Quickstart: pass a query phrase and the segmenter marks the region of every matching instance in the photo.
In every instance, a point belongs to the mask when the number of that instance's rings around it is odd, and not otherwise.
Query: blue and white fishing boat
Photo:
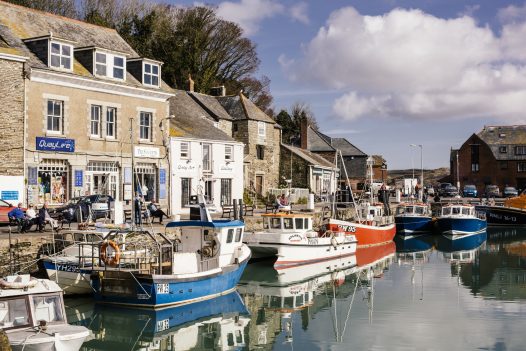
[[[460,235],[480,233],[485,232],[487,227],[486,219],[483,212],[476,211],[474,206],[466,204],[449,204],[442,207],[440,215],[437,220],[437,224],[439,231],[443,234]]]
[[[116,243],[111,236],[106,238],[99,248],[100,258],[105,264],[93,269],[96,273],[91,276],[96,302],[143,307],[158,308],[195,302],[229,293],[234,290],[250,257],[250,249],[242,242],[244,231],[244,223],[239,220],[212,220],[203,200],[197,210],[200,214],[200,220],[177,221],[168,223],[164,234],[146,232],[127,235],[125,244]]]
[[[427,204],[421,203],[401,203],[396,207],[395,221],[397,234],[404,235],[408,235],[429,232],[432,230],[432,217],[430,208]]]

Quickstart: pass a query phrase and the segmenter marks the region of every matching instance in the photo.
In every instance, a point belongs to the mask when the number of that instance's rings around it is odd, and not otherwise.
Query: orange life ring
[[[115,241],[109,240],[105,242],[101,245],[100,252],[100,259],[108,266],[112,266],[114,267],[118,265],[120,260],[121,253],[120,249],[118,245]],[[116,254],[112,257],[108,257],[106,250],[108,246],[112,247]]]

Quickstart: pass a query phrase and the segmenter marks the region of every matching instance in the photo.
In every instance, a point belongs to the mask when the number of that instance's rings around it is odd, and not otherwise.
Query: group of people
[[[134,205],[135,211],[134,215],[136,224],[142,224],[143,215],[146,217],[151,217],[152,219],[159,218],[159,222],[161,225],[164,217],[168,218],[168,215],[155,204],[155,200],[153,197],[151,202],[147,204],[145,212],[143,210],[143,206],[145,202],[144,198],[141,194],[137,192],[134,201]]]
[[[37,225],[35,231],[43,232],[44,227],[46,223],[50,223],[53,228],[56,229],[58,228],[58,221],[50,216],[48,205],[47,201],[38,211],[36,206],[30,204],[26,211],[23,210],[22,203],[19,203],[17,207],[8,212],[8,217],[10,221],[14,221],[19,224],[20,232],[24,233],[30,230],[33,225]]]
[[[276,198],[276,202],[274,208],[274,212],[276,212],[279,210],[290,211],[290,205],[287,196],[283,193],[277,197]]]

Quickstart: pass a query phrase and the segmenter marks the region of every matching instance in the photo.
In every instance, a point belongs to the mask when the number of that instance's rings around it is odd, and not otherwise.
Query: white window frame
[[[161,68],[159,64],[152,63],[148,62],[143,62],[143,76],[142,74],[143,81],[143,85],[158,87],[159,87],[160,83]],[[157,78],[157,84],[153,84],[153,78]],[[157,74],[153,73],[153,70],[155,66],[157,69]],[[146,80],[147,77],[149,77],[150,83],[147,83]],[[147,68],[148,66],[149,68],[149,72],[146,72]]]
[[[233,147],[232,145],[225,145],[225,161],[233,161],[234,157]]]
[[[64,101],[55,99],[47,99],[46,120],[46,132],[50,134],[54,134],[61,135],[64,133]],[[58,120],[58,130],[53,129],[54,120]],[[49,112],[49,104],[53,102],[53,110],[51,114]],[[59,108],[59,112],[57,115],[55,109],[56,103],[58,103]],[[49,128],[49,122],[50,118],[52,119],[51,123],[52,129]]]
[[[117,135],[117,109],[116,107],[108,106],[106,109],[106,138],[111,139],[116,139]],[[113,111],[112,115],[113,121],[110,122],[109,118],[110,116],[110,111]],[[110,128],[111,125],[111,130]],[[112,133],[109,132],[111,131]]]
[[[145,141],[152,141],[152,137],[153,117],[153,112],[141,111],[139,114],[139,139]],[[148,125],[144,124],[143,123],[143,116],[149,116],[149,121]],[[146,129],[147,127],[147,134],[145,138],[142,130]]]
[[[124,56],[106,52],[96,50],[94,54],[94,63],[95,67],[94,74],[99,77],[110,78],[122,81],[126,79],[126,60]],[[97,67],[99,66],[104,67],[104,74],[97,72]],[[118,70],[122,70],[122,78],[116,76],[115,71]],[[97,57],[99,55],[104,56],[104,62],[98,62]],[[122,59],[122,65],[116,65],[116,59]]]
[[[94,104],[90,106],[90,136],[100,138],[102,135],[102,127],[101,129],[102,123],[102,106]],[[94,115],[94,111],[98,111],[98,116]],[[96,126],[96,132],[94,132],[94,126]]]
[[[188,142],[181,142],[180,145],[180,158],[183,159],[190,159],[190,143]]]
[[[107,61],[108,63],[108,56],[105,52],[96,51],[95,54],[95,68],[94,72],[96,76],[100,76],[105,77],[107,76],[108,68]],[[104,62],[99,62],[98,57],[99,56],[104,58]],[[99,68],[105,70],[103,71],[105,72],[101,73],[98,72]]]
[[[258,121],[258,136],[261,137],[265,137],[266,135],[266,123],[264,122]]]
[[[212,144],[208,143],[202,143],[202,167],[203,171],[207,172],[211,172],[213,168],[212,148]],[[208,155],[205,155],[205,149],[208,148]]]
[[[49,41],[49,54],[48,59],[49,65],[47,66],[54,68],[68,71],[72,71],[73,63],[73,46],[71,45],[55,41]],[[52,64],[52,57],[57,57],[59,61],[59,65],[57,66]],[[59,48],[59,53],[53,53],[53,46],[58,44]],[[63,64],[65,59],[69,59],[69,67],[67,67]],[[63,48],[69,48],[69,55],[63,53]]]

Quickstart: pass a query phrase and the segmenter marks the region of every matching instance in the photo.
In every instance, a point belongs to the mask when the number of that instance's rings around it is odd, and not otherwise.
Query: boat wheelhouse
[[[476,210],[474,206],[466,204],[449,204],[442,207],[440,216],[438,217],[437,222],[438,228],[442,234],[448,234],[457,235],[481,233],[485,231],[487,226],[484,213]]]
[[[396,233],[404,235],[409,234],[415,234],[429,232],[432,230],[432,217],[430,208],[427,204],[421,203],[402,203],[397,206],[395,215]]]
[[[253,258],[277,257],[273,267],[277,268],[318,262],[355,254],[357,242],[355,236],[347,236],[340,233],[335,233],[328,231],[321,233],[313,230],[312,215],[297,213],[262,214],[264,230],[245,234],[245,241],[252,251]]]
[[[82,326],[68,325],[66,318],[62,290],[55,282],[48,280],[31,278],[27,274],[17,276],[9,276],[0,281],[0,328],[4,330],[13,350],[79,350],[84,340],[89,334],[88,329]]]

